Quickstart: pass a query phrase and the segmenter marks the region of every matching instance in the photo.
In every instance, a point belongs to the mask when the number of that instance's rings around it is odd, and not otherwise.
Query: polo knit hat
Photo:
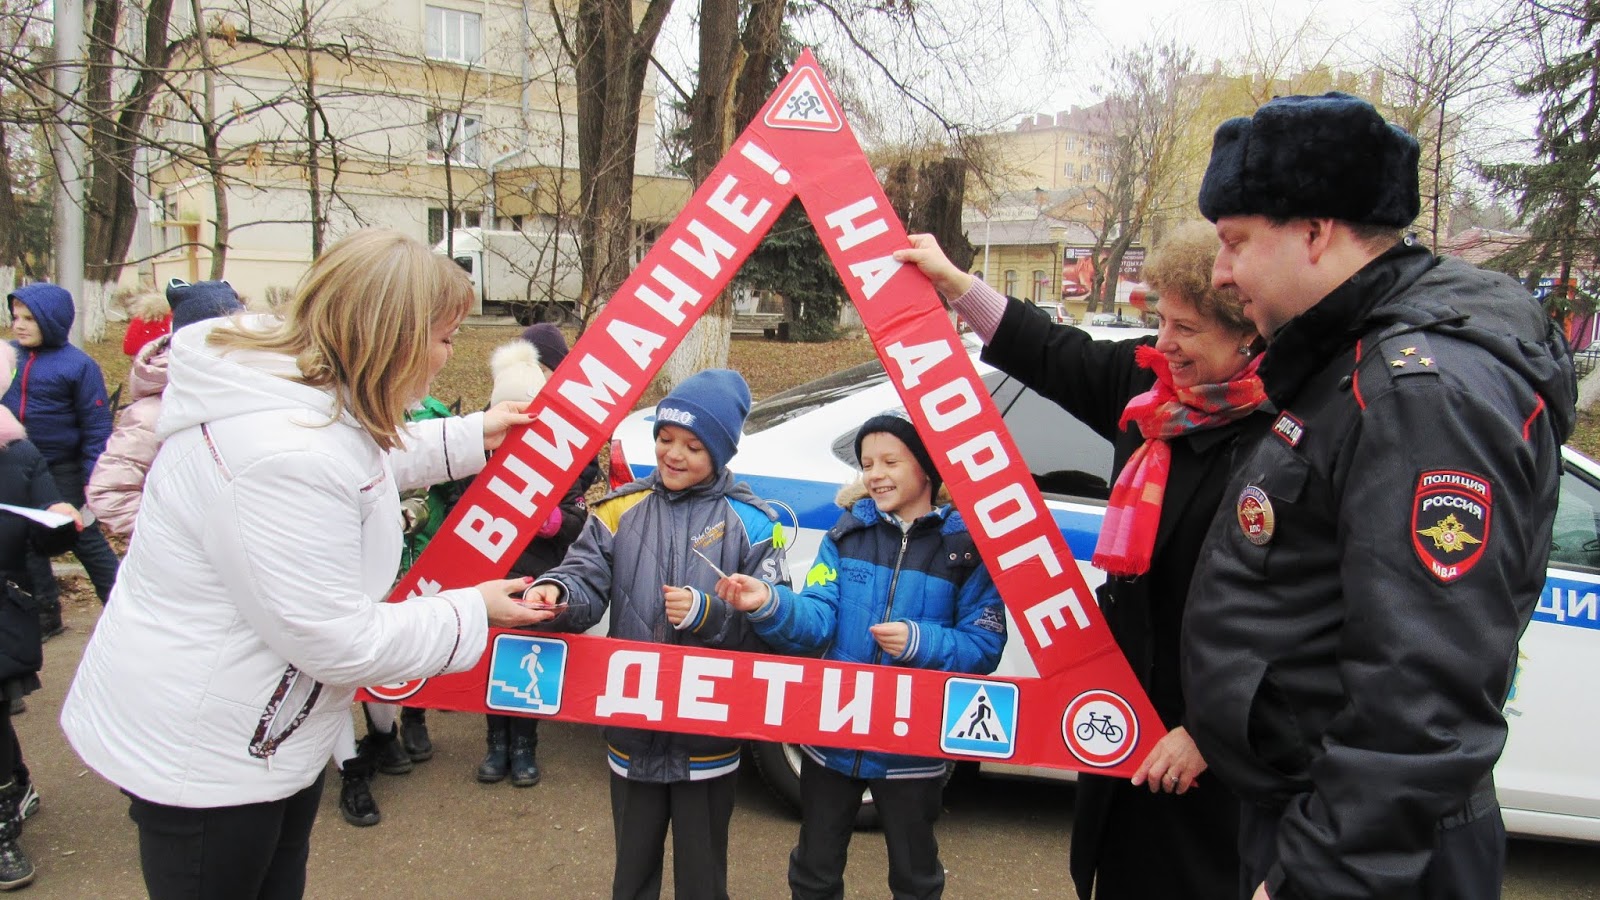
[[[1352,223],[1402,228],[1412,223],[1420,212],[1418,173],[1419,145],[1409,133],[1385,120],[1369,102],[1346,94],[1333,92],[1318,96],[1279,96],[1258,109],[1253,116],[1229,119],[1219,126],[1199,194],[1199,211],[1210,221],[1237,215],[1262,215],[1273,219],[1330,218]]]
[[[539,323],[526,327],[521,334],[521,339],[537,348],[539,355],[539,361],[553,371],[568,355],[569,349],[564,336],[558,327],[549,323]]]
[[[942,479],[913,423],[903,416],[895,414],[881,414],[866,421],[857,432],[854,445],[857,464],[861,465],[861,453],[864,440],[868,435],[875,433],[887,433],[901,440],[911,452],[929,479],[933,496],[937,496],[942,483]]]
[[[167,300],[172,309],[172,328],[174,332],[190,324],[242,311],[244,306],[229,283],[225,281],[200,281],[192,284],[174,277],[169,282],[165,291]]]
[[[721,471],[735,453],[751,403],[751,395],[747,384],[739,373],[728,369],[709,369],[692,375],[671,391],[656,407],[653,435],[658,435],[664,425],[674,425],[684,428],[696,435],[711,456],[714,471]]]

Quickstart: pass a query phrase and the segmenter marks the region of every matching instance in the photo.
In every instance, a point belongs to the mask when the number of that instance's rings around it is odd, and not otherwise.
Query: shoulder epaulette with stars
[[[1391,376],[1397,378],[1409,375],[1439,374],[1438,363],[1430,349],[1425,335],[1420,332],[1413,332],[1385,341],[1381,348]]]

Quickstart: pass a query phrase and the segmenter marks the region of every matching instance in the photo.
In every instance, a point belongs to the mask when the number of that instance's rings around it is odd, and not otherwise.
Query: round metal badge
[[[1240,494],[1237,504],[1237,516],[1243,535],[1254,545],[1263,546],[1270,542],[1273,536],[1275,527],[1275,514],[1269,497],[1259,488],[1248,484]]]

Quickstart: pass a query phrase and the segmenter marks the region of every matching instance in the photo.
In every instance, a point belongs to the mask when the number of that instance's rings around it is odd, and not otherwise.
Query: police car
[[[1600,718],[1587,709],[1587,692],[1600,682],[1600,464],[1564,447],[1564,472],[1555,524],[1548,581],[1521,647],[1512,694],[1505,708],[1511,732],[1495,777],[1507,827],[1512,834],[1600,842],[1600,772],[1589,755],[1600,743]],[[839,486],[856,476],[852,442],[858,425],[873,415],[902,405],[882,366],[875,361],[837,372],[773,396],[753,405],[732,469],[760,496],[782,507],[786,529],[798,521],[788,556],[795,583],[802,583],[823,536],[840,515],[833,498]],[[979,343],[969,335],[968,351],[1056,518],[1073,555],[1092,588],[1104,574],[1089,566],[1112,477],[1112,446],[1054,404],[978,360]],[[613,439],[611,480],[618,482],[649,473],[654,467],[651,410],[630,415]],[[797,807],[799,754],[791,747],[758,743],[751,748],[766,782]],[[1021,639],[1009,640],[996,675],[1036,678],[1037,673]],[[1071,773],[985,762],[984,771],[1070,779]],[[1085,327],[1096,338],[1120,340],[1152,332]]]

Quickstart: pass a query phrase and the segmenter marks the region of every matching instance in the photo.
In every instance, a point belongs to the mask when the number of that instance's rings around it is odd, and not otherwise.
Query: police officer
[[[1270,341],[1259,372],[1278,415],[1271,430],[1241,457],[1194,574],[1183,630],[1183,672],[1189,730],[1212,769],[1243,799],[1241,896],[1260,898],[1498,898],[1505,837],[1491,774],[1507,735],[1501,708],[1511,683],[1518,643],[1544,582],[1560,473],[1559,449],[1574,424],[1575,382],[1565,341],[1535,300],[1513,280],[1428,251],[1400,233],[1418,215],[1417,142],[1356,97],[1281,97],[1218,128],[1199,203],[1222,239],[1213,281],[1239,289],[1248,315]]]

